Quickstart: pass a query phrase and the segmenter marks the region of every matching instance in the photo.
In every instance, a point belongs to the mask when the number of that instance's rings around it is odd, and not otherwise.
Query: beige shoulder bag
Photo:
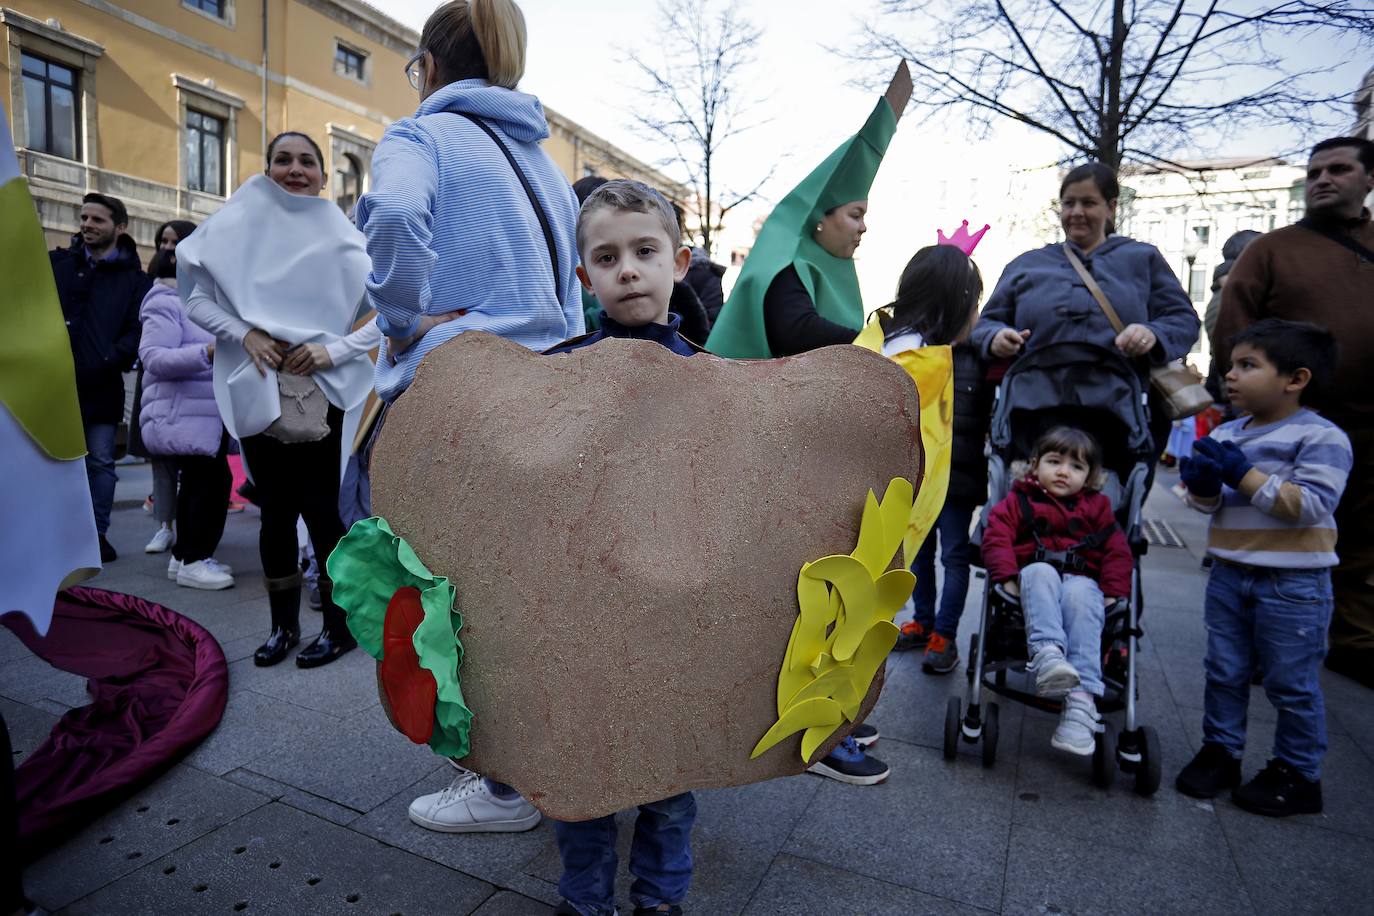
[[[1170,420],[1177,420],[1194,416],[1211,406],[1213,401],[1200,379],[1180,359],[1161,365],[1151,365],[1148,371],[1151,384]],[[1117,313],[1095,280],[1066,242],[1063,249],[1069,261],[1119,335],[1124,327]]]

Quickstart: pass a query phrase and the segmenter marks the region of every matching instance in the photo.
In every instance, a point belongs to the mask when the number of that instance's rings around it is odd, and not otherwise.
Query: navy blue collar
[[[679,316],[670,312],[666,324],[651,323],[634,327],[626,326],[612,319],[606,311],[602,309],[598,321],[599,327],[607,337],[628,338],[649,340],[671,347],[678,337],[681,320]]]

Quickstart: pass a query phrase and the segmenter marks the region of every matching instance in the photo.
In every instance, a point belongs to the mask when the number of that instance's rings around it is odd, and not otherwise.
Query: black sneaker
[[[581,916],[570,902],[564,899],[554,911],[553,916]]]
[[[107,539],[103,534],[99,536],[99,546],[101,563],[109,563],[117,560],[118,555],[115,549]]]
[[[875,785],[882,782],[888,777],[890,770],[886,764],[870,756],[851,738],[846,738],[832,753],[808,768],[808,772],[849,784],[862,786]]]
[[[873,725],[866,723],[861,723],[852,730],[849,737],[861,748],[867,748],[878,742],[880,735],[878,729]]]
[[[1228,789],[1233,789],[1241,784],[1241,762],[1222,746],[1216,743],[1204,742],[1201,749],[1177,776],[1175,786],[1178,791],[1191,797],[1202,799],[1211,799]]]
[[[1232,790],[1232,800],[1239,807],[1249,812],[1271,817],[1280,817],[1298,814],[1320,814],[1323,808],[1320,780],[1309,780],[1284,761],[1274,759],[1249,782]]]
[[[674,904],[663,907],[639,907],[633,910],[633,916],[682,916],[683,911],[680,906]]]

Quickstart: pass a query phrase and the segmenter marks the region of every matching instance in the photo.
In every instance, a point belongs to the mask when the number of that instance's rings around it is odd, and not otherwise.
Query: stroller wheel
[[[1102,721],[1103,730],[1096,735],[1092,764],[1093,782],[1101,788],[1108,789],[1112,786],[1117,771],[1116,738],[1114,726],[1110,722]]]
[[[1135,769],[1135,780],[1134,789],[1137,794],[1148,797],[1153,795],[1159,787],[1161,778],[1161,752],[1159,740],[1156,730],[1149,726],[1141,726],[1137,732],[1137,741],[1140,760]]]
[[[966,666],[966,677],[971,685],[973,679],[980,646],[980,634],[975,633],[970,636],[969,644],[968,659]]]
[[[997,745],[999,734],[999,708],[997,704],[989,702],[987,706],[984,719],[982,737],[982,763],[985,768],[991,768],[996,763]]]
[[[948,699],[944,727],[943,750],[945,759],[954,760],[957,755],[957,747],[960,736],[961,704],[959,697],[953,696]]]

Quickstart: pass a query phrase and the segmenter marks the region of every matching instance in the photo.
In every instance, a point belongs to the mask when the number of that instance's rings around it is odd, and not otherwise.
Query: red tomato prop
[[[433,732],[437,686],[431,672],[420,667],[412,638],[424,616],[420,590],[414,587],[402,587],[394,593],[388,605],[384,620],[383,651],[380,672],[381,684],[392,710],[395,724],[402,733],[416,744],[427,744]]]

